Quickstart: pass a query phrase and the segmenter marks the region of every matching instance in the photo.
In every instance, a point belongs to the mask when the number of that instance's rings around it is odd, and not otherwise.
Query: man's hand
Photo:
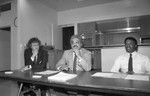
[[[33,53],[32,57],[33,55],[33,57],[37,56],[38,52],[38,50],[34,50]]]
[[[78,58],[81,57],[80,50],[78,49],[73,49],[74,52]]]
[[[66,66],[62,66],[57,70],[62,71],[68,71],[70,69]]]

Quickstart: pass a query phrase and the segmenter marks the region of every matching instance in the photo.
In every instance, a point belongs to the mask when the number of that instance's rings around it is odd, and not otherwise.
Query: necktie
[[[135,73],[133,71],[132,58],[132,54],[130,54],[128,65],[128,72],[126,73],[131,74]]]
[[[76,72],[76,68],[77,58],[76,53],[75,55],[73,65],[73,72]]]
[[[37,57],[38,56],[35,56],[34,58],[34,62],[36,65]]]

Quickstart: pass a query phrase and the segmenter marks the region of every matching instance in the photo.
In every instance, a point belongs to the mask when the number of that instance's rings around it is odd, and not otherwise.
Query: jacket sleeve
[[[92,64],[91,63],[92,55],[91,57],[91,53],[92,52],[89,51],[85,52],[85,53],[82,57],[82,58],[79,63],[80,63],[81,67],[86,71],[90,71],[91,69]]]
[[[32,65],[33,63],[33,61],[31,59],[31,53],[29,49],[26,49],[24,52],[24,56],[25,66]]]

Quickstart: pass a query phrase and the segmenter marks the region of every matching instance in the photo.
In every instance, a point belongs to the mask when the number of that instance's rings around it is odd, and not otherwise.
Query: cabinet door
[[[101,71],[101,49],[87,49],[91,51],[92,55],[92,70],[97,70]]]
[[[140,19],[141,30],[140,34],[142,38],[143,38],[147,37],[145,38],[150,37],[150,16],[146,16],[148,17],[144,17]]]
[[[96,28],[96,23],[94,22],[89,22],[87,23],[79,23],[78,26],[78,33],[79,35],[84,34],[90,33],[94,33]]]

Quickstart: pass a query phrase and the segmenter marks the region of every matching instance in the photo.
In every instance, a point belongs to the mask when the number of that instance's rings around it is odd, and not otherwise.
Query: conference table
[[[113,94],[117,94],[117,96],[121,95],[126,96],[132,95],[139,96],[150,96],[150,81],[132,80],[128,80],[120,78],[109,78],[105,77],[93,76],[92,75],[99,72],[99,71],[81,72],[80,71],[75,73],[74,73],[71,71],[65,72],[68,74],[74,74],[78,75],[76,77],[71,79],[66,82],[52,82],[47,78],[50,76],[52,76],[57,74],[60,72],[57,72],[53,74],[47,74],[41,75],[41,78],[33,78],[33,77],[37,71],[28,70],[26,71],[14,70],[10,72],[8,72],[4,71],[0,72],[0,77],[1,79],[12,80],[18,82],[30,83],[47,86],[51,88],[63,88],[67,90],[82,91],[84,92],[97,94],[97,95],[102,93]],[[149,78],[149,75],[145,75],[148,76]],[[102,73],[101,71],[100,73]]]

